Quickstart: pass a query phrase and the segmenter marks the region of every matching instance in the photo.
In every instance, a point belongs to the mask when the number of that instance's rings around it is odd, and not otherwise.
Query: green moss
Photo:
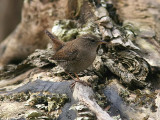
[[[58,94],[46,92],[37,92],[35,93],[17,93],[9,95],[6,95],[0,96],[0,100],[2,101],[7,100],[13,101],[22,102],[26,101],[25,105],[27,105],[35,109],[35,110],[32,111],[26,114],[26,116],[28,119],[37,120],[43,119],[48,120],[53,120],[57,118],[61,112],[59,112],[60,110],[65,104],[68,100],[68,98],[66,94]]]
[[[66,94],[60,94],[62,95],[58,94],[53,94],[52,97],[48,97],[47,102],[48,100],[48,110],[49,112],[55,110],[60,109],[68,100],[68,98]]]
[[[66,94],[57,94],[45,92],[46,93],[34,93],[32,94],[30,99],[28,101],[28,105],[32,107],[36,107],[36,108],[50,112],[56,110],[60,109],[68,100],[68,98]]]
[[[39,118],[42,114],[42,113],[35,111],[33,111],[27,115],[27,118],[31,120],[32,119],[33,120],[34,119],[38,119],[38,116]]]
[[[124,90],[126,91],[122,90],[121,89],[120,95],[125,102],[129,104],[131,104],[131,103],[135,105],[135,106],[149,108],[153,111],[156,111],[157,108],[155,102],[156,97],[156,93],[150,91],[149,93],[144,90],[137,89],[133,91]]]
[[[80,27],[79,23],[72,20],[58,20],[54,22],[54,27],[53,25],[52,31],[59,39],[66,42],[67,41],[69,41],[76,38],[76,36],[78,36],[89,33],[98,35],[99,33],[97,29],[96,24],[92,22],[88,22],[82,26]]]
[[[120,93],[119,93],[122,98],[129,97],[130,94],[128,90],[121,89]]]
[[[77,25],[75,21],[69,20],[58,20],[54,22],[54,27],[53,25],[52,31],[60,40],[64,41],[68,41],[74,38],[78,33]]]
[[[30,95],[22,92],[23,93],[17,93],[9,95],[6,95],[0,96],[0,100],[2,101],[7,100],[14,101],[21,102],[25,101],[29,99]]]
[[[134,101],[137,105],[142,106],[149,107],[150,106],[154,106],[155,105],[156,93],[152,92],[150,93],[146,93],[138,89],[133,92],[137,95],[136,96],[135,101]]]
[[[95,94],[96,98],[95,96],[97,104],[101,107],[104,108],[107,106],[107,97],[103,94],[101,92],[101,94],[97,92]]]

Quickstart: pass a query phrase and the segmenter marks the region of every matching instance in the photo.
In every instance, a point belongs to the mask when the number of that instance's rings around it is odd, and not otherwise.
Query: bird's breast
[[[87,53],[78,53],[80,54],[76,57],[78,58],[72,61],[67,61],[64,63],[62,64],[66,64],[62,67],[68,72],[78,73],[88,68],[93,62],[96,56],[96,52],[93,53],[91,52]]]

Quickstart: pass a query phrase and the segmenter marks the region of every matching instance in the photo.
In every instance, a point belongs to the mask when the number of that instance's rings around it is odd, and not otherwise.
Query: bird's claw
[[[84,85],[84,86],[88,86],[91,87],[91,84],[84,81],[79,80],[75,80],[73,81],[75,82],[71,83],[70,88],[73,88],[75,86],[76,82],[78,82]]]

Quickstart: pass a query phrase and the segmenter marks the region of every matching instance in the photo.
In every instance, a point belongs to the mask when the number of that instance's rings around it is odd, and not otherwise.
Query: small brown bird
[[[97,37],[95,35],[89,34],[82,35],[82,36],[71,41],[67,42],[63,42],[59,40],[48,31],[46,30],[45,32],[50,38],[53,42],[53,48],[55,52],[55,53],[52,58],[54,60],[56,60],[59,65],[64,68],[65,72],[70,76],[76,81],[83,83],[79,78],[77,74],[78,73],[81,71],[82,71],[89,67],[93,62],[95,60],[97,47],[101,44],[106,43],[108,42],[106,42],[101,40]],[[77,80],[76,80],[68,73],[74,73],[77,78]]]

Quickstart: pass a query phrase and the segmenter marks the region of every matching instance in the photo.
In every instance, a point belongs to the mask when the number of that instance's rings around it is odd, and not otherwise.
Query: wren
[[[82,83],[79,78],[77,74],[78,73],[81,71],[85,70],[87,68],[92,64],[96,57],[96,51],[99,45],[104,44],[102,43],[106,44],[107,42],[100,40],[97,36],[90,34],[86,34],[79,37],[73,40],[67,42],[63,42],[57,39],[57,37],[51,34],[49,31],[45,30],[45,32],[53,42],[53,48],[55,53],[52,57],[53,60],[57,61],[58,65],[60,65],[63,69],[64,67],[65,72],[74,80]],[[68,73],[74,73],[77,78],[77,80],[76,80]]]

